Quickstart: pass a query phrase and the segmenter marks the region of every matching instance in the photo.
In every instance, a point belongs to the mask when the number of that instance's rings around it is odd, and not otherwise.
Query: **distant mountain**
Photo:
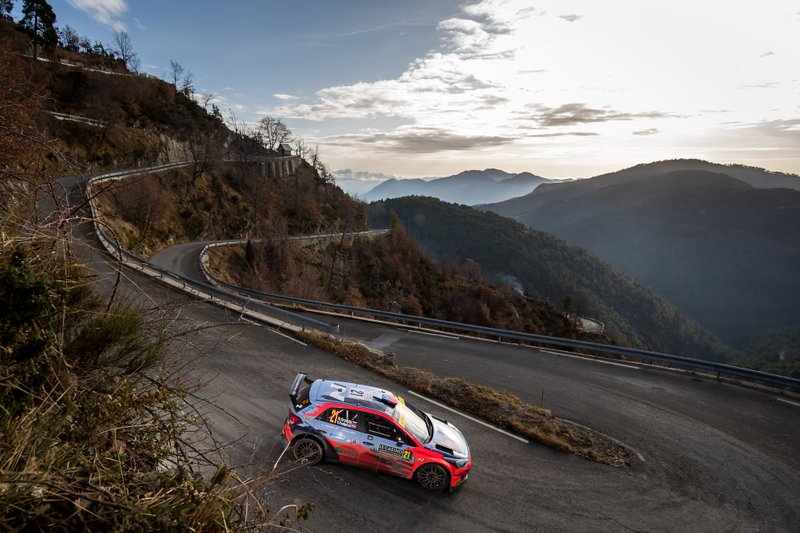
[[[544,186],[523,197],[482,207],[584,248],[642,281],[697,322],[730,344],[741,345],[770,328],[800,324],[800,191],[796,190],[800,177],[773,173],[749,167],[717,165],[700,161],[681,160],[643,165],[590,179]],[[788,188],[767,188],[776,183]]]
[[[496,169],[465,171],[453,176],[431,179],[389,179],[378,185],[364,195],[364,200],[368,202],[390,198],[419,195],[435,197],[445,201],[469,205],[480,203],[498,202],[511,198],[528,194],[541,184],[550,181],[527,172],[512,174]]]
[[[388,226],[391,213],[395,213],[405,226],[407,232],[418,241],[428,255],[442,260],[447,264],[461,264],[469,258],[478,263],[484,278],[511,283],[532,296],[545,298],[560,309],[569,310],[601,320],[619,341],[630,345],[678,354],[720,360],[726,357],[727,351],[716,338],[689,320],[674,307],[652,293],[650,289],[582,249],[565,243],[547,234],[526,228],[513,220],[491,213],[426,197],[403,197],[370,204],[370,224],[374,226]]]

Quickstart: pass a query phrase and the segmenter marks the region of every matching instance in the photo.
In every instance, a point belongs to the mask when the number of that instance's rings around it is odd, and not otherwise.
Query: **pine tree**
[[[52,8],[46,0],[23,0],[22,12],[23,16],[19,23],[19,25],[30,33],[34,41],[34,58],[37,58],[37,44],[40,40],[47,47],[55,47],[58,43],[58,34],[55,26],[56,16]]]
[[[11,13],[13,9],[13,0],[0,0],[0,19],[12,19]]]

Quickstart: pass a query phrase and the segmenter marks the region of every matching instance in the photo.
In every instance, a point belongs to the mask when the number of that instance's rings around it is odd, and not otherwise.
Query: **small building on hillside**
[[[292,155],[292,151],[291,146],[285,143],[280,143],[276,151],[278,156],[281,157],[285,157],[290,156]]]

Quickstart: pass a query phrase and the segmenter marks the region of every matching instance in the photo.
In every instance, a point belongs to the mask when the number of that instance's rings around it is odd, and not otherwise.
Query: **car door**
[[[363,413],[366,424],[366,432],[362,435],[361,448],[358,460],[360,465],[374,470],[387,472],[407,478],[411,476],[415,459],[413,441],[393,420],[371,413]]]
[[[316,418],[320,423],[320,429],[337,455],[339,461],[343,463],[356,464],[359,457],[360,441],[364,434],[363,413],[355,409],[337,408],[332,406]]]

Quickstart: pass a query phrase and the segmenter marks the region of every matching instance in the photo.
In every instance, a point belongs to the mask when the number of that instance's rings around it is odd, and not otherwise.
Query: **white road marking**
[[[639,370],[640,367],[633,365],[620,363],[587,357],[564,353],[565,352],[558,352],[546,350],[540,350],[541,352],[559,356],[567,357],[609,365],[621,367],[629,369]]]
[[[460,339],[460,337],[456,336],[434,333],[427,332],[414,330],[409,330],[410,333],[412,333],[429,336],[446,338],[451,339]]]
[[[527,444],[529,444],[529,441],[523,438],[508,432],[502,429],[492,425],[456,410],[439,402],[409,390],[408,393],[422,399],[439,407],[459,415],[472,421],[489,428]]]
[[[788,400],[781,398],[775,398],[779,401],[789,404],[799,407],[800,407],[800,403],[794,402],[795,401]]]

